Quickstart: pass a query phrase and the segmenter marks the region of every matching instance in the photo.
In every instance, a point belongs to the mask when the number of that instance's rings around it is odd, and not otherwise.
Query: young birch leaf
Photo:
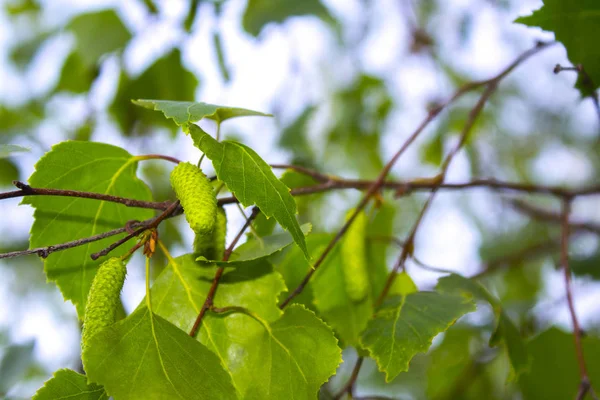
[[[251,311],[255,317],[237,312],[218,314],[210,312],[206,314],[197,338],[215,353],[231,376],[241,399],[315,398],[317,390],[335,370],[340,361],[340,351],[330,329],[311,313],[303,308],[297,309],[289,308],[284,316],[277,306],[278,297],[285,287],[280,274],[274,273],[270,263],[263,258],[234,269],[227,268],[222,276],[214,301],[216,307],[240,306]],[[189,331],[205,299],[215,272],[215,267],[209,268],[203,267],[194,261],[194,256],[190,254],[172,259],[153,285],[151,293],[154,311],[185,331]]]
[[[253,369],[262,380],[250,378],[243,383],[244,387],[240,388],[244,399],[315,399],[320,388],[335,372],[342,360],[341,351],[331,329],[312,312],[300,305],[295,304],[287,308],[283,316],[269,326],[265,326],[262,333],[248,338],[248,347],[254,349],[252,357],[248,357],[246,367]]]
[[[496,318],[496,325],[493,333],[490,339],[489,346],[496,346],[504,342],[512,368],[512,373],[509,379],[517,378],[523,373],[529,371],[531,362],[525,343],[518,329],[505,312],[499,300],[495,297],[480,283],[456,274],[452,274],[439,279],[436,289],[441,292],[448,293],[465,294],[487,302],[491,305]]]
[[[594,84],[594,90],[600,86],[600,48],[593,39],[600,37],[600,2],[592,0],[544,0],[544,5],[530,15],[518,18],[515,22],[532,27],[538,27],[544,30],[554,32],[556,40],[560,41],[566,48],[569,60],[576,65],[581,63]],[[590,91],[583,88],[579,81],[578,85],[584,94]]]
[[[44,386],[38,390],[32,399],[37,400],[108,400],[109,397],[102,386],[95,384],[88,384],[86,376],[69,369],[60,369],[54,373],[53,377],[44,383]]]
[[[132,101],[135,105],[162,112],[166,118],[171,119],[178,125],[187,125],[199,121],[204,118],[213,120],[219,123],[231,118],[249,116],[262,116],[269,117],[273,115],[241,108],[214,105],[201,102],[171,101],[165,100],[138,99]]]
[[[283,228],[289,231],[295,241],[302,250],[305,257],[309,257],[303,233],[296,218],[297,207],[295,201],[288,188],[273,173],[270,166],[254,151],[241,143],[230,141],[218,142],[196,125],[190,125],[189,130],[195,145],[212,161],[219,180],[223,181],[245,207],[256,204],[267,217],[274,217]]]
[[[80,190],[151,201],[151,194],[146,184],[136,177],[137,160],[122,148],[105,144],[89,142],[66,141],[55,145],[36,165],[36,169],[28,181],[31,187]],[[47,196],[32,196],[23,198],[23,204],[30,204],[35,208],[34,221],[30,234],[30,248],[34,248],[58,244],[87,237],[124,226],[128,220],[144,220],[152,217],[154,213],[150,210],[127,207],[116,203],[73,197]],[[48,280],[56,282],[65,299],[72,301],[77,308],[79,317],[83,319],[87,296],[96,272],[102,260],[92,261],[90,255],[106,247],[124,235],[119,235],[51,254],[43,261]],[[113,253],[114,257],[126,253],[127,248],[118,248]]]
[[[392,296],[385,301],[368,324],[361,337],[361,345],[368,349],[371,355],[375,359],[380,370],[386,374],[386,381],[390,381],[400,373],[408,370],[409,361],[419,352],[426,352],[431,345],[433,338],[440,333],[445,331],[459,318],[465,314],[475,310],[475,303],[463,296],[447,295],[434,292],[417,292],[404,296]]]
[[[109,394],[118,400],[151,399],[238,399],[230,378],[220,365],[217,357],[203,345],[161,317],[152,313],[145,307],[141,307],[125,319],[93,336],[84,350],[83,358],[89,382],[101,383]]]

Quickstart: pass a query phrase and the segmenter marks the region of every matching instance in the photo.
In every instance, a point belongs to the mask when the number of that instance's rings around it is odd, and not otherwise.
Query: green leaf
[[[151,201],[151,194],[147,186],[136,177],[137,159],[121,148],[101,143],[67,141],[55,145],[36,165],[36,169],[28,181],[32,187],[79,190]],[[23,199],[23,203],[32,205],[35,209],[33,225],[30,234],[30,247],[34,248],[58,244],[94,235],[124,226],[128,220],[144,220],[153,216],[152,210],[131,208],[117,203],[71,197],[31,196]],[[51,254],[43,261],[48,280],[56,282],[65,299],[72,301],[77,308],[79,317],[83,318],[87,296],[94,276],[102,259],[94,261],[89,257],[124,236],[123,234]],[[128,248],[120,247],[110,255],[117,256],[125,253]]]
[[[279,274],[273,272],[271,264],[262,258],[235,269],[225,268],[214,301],[215,307],[242,307],[250,311],[253,316],[242,313],[215,314],[209,311],[203,319],[198,339],[215,353],[231,376],[235,386],[243,399],[313,398],[320,385],[333,373],[340,360],[340,351],[330,330],[308,310],[288,308],[283,318],[277,304],[278,295],[286,288]],[[190,329],[203,304],[216,271],[215,267],[203,267],[195,261],[192,253],[172,259],[151,289],[153,307],[156,313],[166,318],[185,331]],[[302,380],[302,372],[309,381]],[[293,367],[289,372],[287,366]]]
[[[283,228],[288,230],[307,258],[309,257],[304,236],[295,215],[297,210],[295,201],[289,190],[273,173],[270,166],[255,152],[250,148],[238,142],[230,141],[218,142],[196,125],[190,125],[190,133],[195,144],[212,162],[219,180],[223,181],[245,207],[256,204],[267,217],[274,217]]]
[[[527,349],[532,356],[533,360],[530,372],[522,376],[519,382],[524,400],[551,400],[574,399],[578,392],[578,388],[581,380],[573,342],[573,334],[562,331],[556,328],[551,328],[532,339],[527,345]],[[583,351],[585,355],[586,365],[591,382],[600,382],[600,340],[596,337],[582,337]],[[584,400],[591,400],[592,398],[589,394]]]
[[[460,293],[475,297],[481,300],[487,301],[492,306],[496,319],[494,331],[490,339],[489,345],[494,347],[504,342],[512,368],[512,373],[509,379],[516,379],[523,373],[528,372],[531,364],[531,360],[527,351],[525,343],[518,329],[506,313],[499,300],[495,297],[480,283],[456,274],[452,274],[442,278],[438,281],[437,290],[446,293]]]
[[[544,0],[544,5],[530,15],[517,18],[515,22],[524,24],[531,27],[538,27],[544,30],[554,32],[556,40],[560,41],[565,46],[569,60],[575,65],[582,64],[594,84],[594,91],[600,84],[600,49],[594,39],[600,37],[600,3],[593,0]]]
[[[142,107],[162,112],[166,118],[174,120],[177,125],[185,125],[199,121],[204,118],[213,120],[219,123],[232,118],[248,116],[261,116],[270,117],[272,115],[246,109],[214,105],[201,102],[170,101],[166,100],[156,100],[140,99],[131,101],[135,104]]]
[[[78,16],[71,21],[66,28],[74,33],[76,40],[76,50],[84,64],[90,67],[97,64],[103,55],[119,50],[125,46],[132,36],[114,10],[104,10],[102,11],[85,14]]]
[[[252,358],[247,360],[245,367],[254,370],[256,374],[250,377],[245,383],[245,390],[239,390],[245,399],[315,399],[320,388],[335,372],[342,360],[341,351],[331,329],[310,311],[300,305],[290,305],[280,319],[264,329],[262,333],[251,338],[249,346],[255,350]],[[263,378],[257,380],[256,375]]]
[[[369,323],[361,338],[362,345],[369,350],[370,354],[377,361],[378,367],[381,371],[386,373],[386,378],[388,382],[402,372],[407,371],[410,360],[419,352],[424,352],[428,350],[434,337],[438,334],[447,330],[461,316],[475,310],[475,305],[471,300],[464,297],[430,292],[418,292],[403,296],[392,296],[386,300]]]
[[[25,377],[27,370],[32,366],[33,358],[34,341],[29,342],[21,345],[11,345],[3,349],[3,355],[0,361],[0,394],[7,393],[11,387]]]
[[[219,359],[203,345],[161,317],[152,313],[145,307],[140,307],[132,314],[123,320],[93,336],[86,347],[82,356],[89,381],[101,383],[109,394],[115,398],[124,400],[157,398],[172,399],[236,399],[237,397],[229,376],[219,364]]]
[[[109,397],[102,386],[93,383],[88,384],[86,376],[69,369],[60,369],[54,373],[52,378],[45,382],[44,386],[37,391],[32,400],[60,400],[65,399],[74,400],[108,400]]]
[[[182,64],[181,53],[177,48],[155,61],[149,68],[136,78],[130,78],[122,73],[117,91],[109,110],[116,120],[125,134],[131,134],[134,127],[138,126],[138,131],[144,132],[156,129],[156,125],[163,126],[174,130],[173,124],[166,120],[160,115],[151,111],[133,105],[131,99],[143,97],[168,99],[173,100],[194,100],[195,92],[198,85],[198,80],[193,73],[186,69]]]
[[[80,54],[76,52],[72,52],[67,58],[64,63],[59,80],[55,89],[57,91],[66,91],[76,93],[83,93],[88,91],[99,72],[99,71],[96,67],[85,64]]]
[[[243,26],[246,31],[255,37],[259,35],[266,25],[271,22],[280,23],[284,22],[288,18],[296,16],[311,15],[318,17],[326,21],[332,21],[333,19],[326,8],[322,4],[319,0],[286,1],[284,0],[249,0],[243,18]]]
[[[426,163],[436,166],[440,166],[443,158],[444,145],[443,140],[443,136],[442,132],[438,132],[434,137],[427,141],[423,147],[421,147],[421,159]]]
[[[29,152],[31,150],[28,148],[16,145],[8,144],[0,144],[0,158],[6,158],[13,155],[13,153],[25,152]]]
[[[26,68],[31,62],[39,50],[49,37],[50,37],[56,32],[52,31],[48,31],[37,34],[33,37],[23,42],[18,44],[10,49],[10,58],[15,65],[20,68]]]
[[[248,262],[252,263],[260,259],[268,258],[274,254],[281,251],[295,241],[288,232],[281,232],[255,240],[248,241],[235,249],[229,261],[221,261],[213,260],[208,263],[223,266],[235,267],[249,264]],[[305,224],[300,227],[304,235],[308,235],[312,228],[311,224]],[[197,259],[206,262],[205,259]]]
[[[575,258],[570,261],[570,267],[573,273],[576,275],[588,276],[596,280],[600,279],[600,250],[594,254],[588,257],[582,258]]]
[[[217,268],[215,266],[207,267],[195,261],[193,253],[170,259],[167,266],[157,279],[151,289],[151,295],[154,311],[186,332],[190,331],[200,311],[208,293]],[[282,314],[277,305],[279,295],[285,288],[283,281],[268,261],[261,259],[254,262],[250,262],[238,268],[226,268],[222,276],[213,302],[216,307],[226,307],[237,306],[250,310],[259,318],[268,322],[277,320]],[[257,348],[250,346],[247,341],[252,337],[263,332],[263,327],[250,317],[241,313],[215,314],[209,311],[205,316],[197,336],[198,340],[216,354],[221,364],[231,376],[235,387],[240,391],[240,381],[245,382],[256,378],[255,371],[242,365],[248,357],[259,357]]]

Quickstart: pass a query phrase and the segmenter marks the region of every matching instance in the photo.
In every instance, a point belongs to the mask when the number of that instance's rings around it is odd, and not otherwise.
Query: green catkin
[[[368,294],[370,289],[368,273],[366,246],[365,240],[368,221],[367,215],[361,211],[357,216],[342,239],[341,247],[342,269],[346,285],[347,292],[352,301],[359,302],[365,298]],[[348,215],[351,215],[352,209]]]
[[[87,300],[84,319],[82,339],[82,348],[86,346],[92,336],[115,323],[117,310],[119,305],[120,295],[124,282],[126,274],[126,265],[119,257],[114,257],[107,260],[101,264],[93,280],[91,288]]]
[[[225,250],[225,242],[227,230],[227,219],[226,214],[223,208],[219,207],[217,211],[216,222],[213,232],[209,235],[203,234],[202,235],[196,234],[194,242],[194,251],[196,255],[205,257],[210,260],[221,260]]]
[[[217,211],[217,203],[215,194],[210,182],[198,167],[190,163],[182,162],[177,165],[173,170],[170,176],[171,184],[184,210],[186,219],[194,232],[198,235],[210,235],[214,229]]]

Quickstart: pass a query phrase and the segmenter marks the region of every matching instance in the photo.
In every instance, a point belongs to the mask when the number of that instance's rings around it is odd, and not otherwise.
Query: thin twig
[[[20,190],[3,193],[0,193],[0,200],[19,197],[30,196],[58,196],[84,198],[112,202],[122,204],[128,207],[132,207],[161,210],[165,210],[173,202],[169,201],[159,202],[144,201],[104,194],[72,190],[53,189],[43,188],[34,188],[20,181],[13,181],[13,185],[20,189]]]
[[[525,201],[517,199],[512,199],[508,201],[516,210],[525,214],[535,219],[552,222],[562,223],[562,215],[532,205]],[[598,234],[600,235],[600,225],[589,222],[580,222],[570,221],[569,225],[572,230],[583,231]],[[566,195],[562,197],[572,198],[574,196]]]
[[[329,243],[315,263],[300,283],[279,306],[283,309],[295,297],[300,294],[313,275],[337,243],[342,237],[357,216],[367,204],[373,195],[379,191],[392,168],[400,157],[421,133],[439,114],[443,109],[466,93],[486,85],[486,90],[474,110],[470,114],[470,118],[466,125],[456,152],[462,146],[471,127],[480,110],[499,82],[515,68],[530,56],[551,45],[544,43],[538,43],[535,47],[523,53],[511,64],[495,77],[484,81],[474,82],[465,85],[458,89],[452,97],[444,103],[430,110],[426,117],[385,166],[375,181],[369,188],[351,215],[339,231]],[[405,260],[407,250],[413,246],[406,246],[401,257]],[[391,281],[385,288],[386,294],[391,285]],[[452,158],[454,154],[452,152],[448,157]],[[332,183],[328,182],[323,185]]]
[[[438,109],[438,113],[444,107],[455,99],[459,97],[465,92],[484,85],[486,89],[475,106],[471,111],[462,132],[460,141],[448,155],[444,161],[442,167],[442,171],[434,181],[436,187],[432,188],[432,191],[421,211],[402,249],[401,254],[389,275],[384,287],[380,295],[375,303],[375,308],[380,305],[389,291],[399,269],[403,267],[408,255],[413,253],[414,247],[414,238],[424,216],[445,178],[446,173],[453,158],[463,146],[467,139],[473,125],[488,99],[495,90],[499,82],[521,63],[529,57],[544,48],[548,47],[548,44],[538,43],[534,48],[527,51],[518,57],[515,61],[499,74],[495,77],[480,83],[473,82],[464,86],[447,102]],[[354,367],[360,370],[360,364]],[[409,138],[408,144],[412,143]],[[392,159],[391,163],[396,160]]]
[[[360,369],[365,358],[361,356],[357,359],[355,364],[351,375],[348,381],[344,387],[339,391],[337,395],[334,396],[334,400],[338,400],[342,398],[344,394],[352,395],[354,387],[360,371]]]
[[[439,189],[439,186],[444,180],[450,165],[455,156],[465,144],[473,126],[488,100],[497,87],[497,81],[492,80],[488,85],[473,109],[470,111],[469,116],[461,134],[461,138],[457,144],[446,157],[442,165],[442,170],[437,181],[439,182],[437,187],[433,188],[430,194],[422,208],[412,228],[399,257],[394,265],[390,274],[389,274],[383,289],[375,303],[376,307],[381,305],[390,290],[399,270],[403,268],[407,258],[413,253],[416,234]]]
[[[312,177],[315,181],[323,183],[328,182],[335,178],[331,176],[327,175],[315,170],[301,166],[294,165],[288,164],[271,164],[270,166],[275,169],[289,169],[308,176]]]
[[[166,218],[173,214],[179,206],[179,199],[171,204],[168,208],[155,218],[151,220],[148,224],[143,226],[135,231],[128,233],[128,235],[121,239],[113,243],[104,249],[98,252],[91,255],[92,260],[96,260],[101,257],[105,256],[118,247],[133,238],[137,236],[146,230],[149,229],[157,228],[160,223]]]
[[[75,240],[55,245],[25,250],[16,251],[0,254],[0,259],[17,257],[31,254],[35,254],[42,258],[47,258],[51,253],[76,247],[113,236],[120,234],[126,231],[126,227],[121,227],[89,237]]]
[[[544,194],[562,197],[566,196],[575,197],[600,194],[600,185],[570,190],[557,187],[504,182],[491,179],[480,179],[469,182],[450,184],[445,183],[438,186],[434,183],[428,182],[403,182],[387,181],[382,185],[382,189],[388,189],[403,190],[405,194],[414,191],[428,191],[436,187],[442,190],[459,190],[473,188],[490,188],[496,190],[506,190],[534,194]],[[34,188],[28,189],[4,193],[0,193],[0,200],[2,199],[32,195],[42,195],[76,197],[88,198],[119,203],[133,207],[148,208],[160,210],[166,210],[174,201],[154,202],[147,202],[97,193],[66,190]],[[51,252],[64,250],[82,245],[124,232],[123,228],[117,229],[87,238],[50,246],[0,254],[0,258],[9,258],[36,253],[42,257],[47,257]],[[347,180],[335,177],[332,181],[325,183],[292,189],[292,195],[297,196],[321,193],[334,190],[353,189],[363,190],[373,185],[374,181],[354,180]],[[559,223],[561,218],[556,214],[540,210],[530,206],[527,211],[523,207],[520,211],[528,212],[530,216]],[[570,227],[574,230],[582,230],[600,234],[600,225],[588,222],[572,222]],[[220,206],[238,203],[237,197],[231,196],[217,199]],[[180,209],[171,215],[171,217],[181,214]],[[36,193],[29,193],[30,189]]]
[[[214,297],[221,277],[224,271],[224,267],[218,267],[208,292],[204,303],[188,335],[195,338],[203,318],[207,310],[209,310],[213,305]],[[254,207],[250,216],[247,218],[245,223],[232,242],[227,248],[224,253],[222,261],[228,261],[231,254],[244,233],[254,219],[260,212],[259,208]]]
[[[564,198],[562,204],[562,210],[561,214],[562,218],[561,231],[561,263],[563,268],[565,284],[567,303],[573,326],[573,335],[581,380],[580,378],[579,392],[576,399],[583,399],[590,388],[590,382],[584,356],[583,347],[581,342],[582,334],[574,305],[571,287],[571,273],[569,265],[569,237],[570,233],[569,220],[571,209],[571,198]]]

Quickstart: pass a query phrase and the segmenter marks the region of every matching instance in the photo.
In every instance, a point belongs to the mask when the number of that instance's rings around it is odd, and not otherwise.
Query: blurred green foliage
[[[318,95],[300,100],[279,95],[275,108],[296,108],[275,139],[277,149],[284,150],[292,163],[354,178],[373,178],[380,172],[390,153],[421,119],[412,109],[435,104],[466,82],[483,78],[480,70],[460,63],[460,54],[473,44],[478,12],[493,9],[506,46],[513,55],[534,43],[511,30],[517,1],[478,1],[466,8],[454,7],[441,0],[426,0],[384,10],[406,26],[404,47],[385,69],[369,67],[365,54],[377,36],[382,11],[376,2],[358,1],[358,18],[345,18],[326,1],[248,0],[234,24],[258,42],[266,42],[273,32],[286,31],[289,19],[319,21],[329,30],[328,57],[315,61],[317,72],[291,68],[289,82],[296,78],[308,89],[315,87]],[[152,59],[138,75],[126,68],[125,55],[142,30],[114,9],[87,10],[49,24],[45,12],[47,4],[31,0],[5,2],[4,9],[8,29],[15,32],[6,60],[24,82],[49,42],[65,34],[72,36],[73,44],[57,65],[56,78],[46,91],[33,91],[21,101],[0,103],[0,186],[9,187],[13,179],[22,179],[25,155],[2,146],[11,143],[26,144],[36,155],[48,149],[44,128],[60,124],[48,105],[67,96],[82,98],[87,105],[83,122],[72,122],[55,137],[80,140],[103,140],[99,128],[106,118],[115,123],[117,132],[133,142],[153,139],[165,129],[175,137],[178,128],[159,113],[133,105],[130,99],[197,100],[202,78],[187,62],[192,35],[209,23],[214,60],[202,60],[219,71],[225,86],[232,85],[244,63],[228,52],[226,31],[215,25],[229,23],[228,1],[188,1],[180,29],[190,33]],[[493,317],[464,319],[437,340],[428,354],[414,358],[408,370],[388,384],[372,362],[368,360],[358,381],[357,393],[403,399],[556,399],[573,398],[579,381],[571,333],[547,326],[545,319],[532,311],[553,292],[546,263],[556,263],[556,248],[531,257],[513,257],[558,237],[557,224],[535,221],[507,209],[504,201],[476,198],[460,204],[461,215],[475,227],[479,238],[477,260],[484,266],[493,264],[501,266],[480,281],[492,298]],[[528,183],[548,183],[572,186],[599,182],[600,170],[600,143],[596,132],[581,121],[577,102],[566,108],[561,98],[572,98],[571,92],[536,93],[536,77],[550,75],[552,65],[566,61],[551,59],[544,69],[504,82],[476,124],[465,150],[466,177],[490,176]],[[546,0],[540,9],[516,22],[553,32],[566,49],[570,64],[582,64],[594,84],[578,81],[577,86],[587,97],[600,85],[600,54],[595,40],[600,35],[599,4],[590,0]],[[373,287],[381,288],[383,274],[398,254],[385,238],[405,236],[424,200],[419,194],[409,198],[394,199],[385,195],[382,207],[375,211],[368,235],[369,257],[373,266]],[[467,120],[475,98],[470,96],[440,117],[425,134],[410,164],[393,171],[394,179],[436,171]],[[355,204],[356,190],[297,198],[300,223],[312,222],[317,233],[306,238],[310,255],[317,257],[338,227],[344,211]],[[32,354],[33,344],[11,344],[6,338],[0,370],[0,394],[6,394],[18,382],[51,374]],[[587,256],[571,256],[571,268],[580,279],[595,285],[600,278],[600,255],[597,235],[578,232],[572,242],[590,247]],[[407,64],[434,71],[436,87],[421,100],[406,99],[397,80]],[[272,256],[275,269],[282,274],[289,289],[297,286],[310,267],[294,246]],[[592,382],[600,381],[598,318],[590,322],[584,345]],[[41,271],[37,262],[26,262],[30,269],[20,269],[13,295],[24,300],[27,291],[50,290],[41,279],[29,279]],[[168,182],[160,179],[169,169],[158,164],[145,164],[143,173],[157,201],[172,198]],[[93,90],[109,61],[116,60],[117,70],[108,101],[95,105]],[[143,1],[147,22],[168,20],[165,2]],[[161,238],[168,247],[185,243],[175,221],[161,225]],[[11,235],[7,226],[0,241],[2,252],[23,248],[27,233]],[[288,170],[281,179],[290,189],[318,183],[310,178]],[[524,345],[531,360],[531,370],[512,376],[516,357],[524,365],[524,355],[510,353]],[[319,300],[312,285],[293,301],[314,309]],[[259,216],[254,228],[260,238],[275,231],[275,221]],[[584,218],[598,219],[598,197],[580,207]],[[488,348],[499,339],[493,333],[501,331],[505,346]],[[552,178],[569,169],[582,176]],[[8,268],[23,268],[23,261],[3,262]],[[343,365],[338,378],[348,377],[350,365]],[[167,264],[164,254],[156,253],[157,265]],[[326,399],[334,382],[321,391]],[[343,69],[349,58],[352,68]],[[287,95],[287,81],[281,91]],[[337,332],[342,339],[348,332]],[[333,256],[329,263],[340,262]]]

